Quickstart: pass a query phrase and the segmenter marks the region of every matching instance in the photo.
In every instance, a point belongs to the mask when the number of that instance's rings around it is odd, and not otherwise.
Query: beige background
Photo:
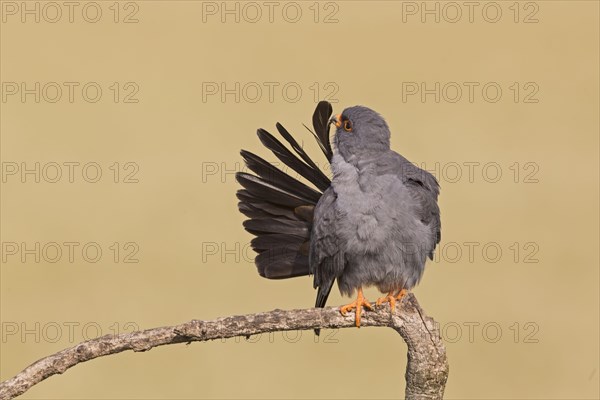
[[[1,152],[4,174],[15,164],[46,166],[46,178],[53,178],[52,164],[97,162],[104,173],[97,184],[84,181],[79,166],[70,184],[65,166],[59,183],[35,182],[33,175],[6,175],[1,194],[3,261],[1,269],[1,379],[7,379],[37,359],[89,337],[121,331],[279,308],[312,307],[315,295],[310,278],[271,282],[258,277],[246,246],[251,236],[243,231],[234,193],[238,187],[230,171],[240,168],[239,148],[247,148],[273,160],[254,135],[256,127],[273,128],[278,120],[300,137],[321,165],[324,161],[301,123],[310,124],[317,81],[320,97],[337,87],[335,111],[360,103],[382,112],[393,130],[393,149],[431,170],[439,162],[443,227],[441,248],[415,292],[426,311],[440,322],[447,343],[451,372],[446,394],[449,399],[599,398],[598,334],[598,111],[599,7],[596,1],[542,1],[519,5],[519,22],[515,24],[513,2],[497,2],[503,14],[497,23],[486,22],[479,2],[471,23],[465,6],[461,20],[451,23],[455,11],[440,3],[440,22],[405,13],[421,3],[345,1],[319,5],[319,23],[314,22],[313,2],[299,2],[303,17],[295,24],[282,18],[283,3],[279,3],[270,24],[265,5],[261,21],[250,23],[254,10],[240,7],[241,23],[208,14],[204,23],[202,1],[139,1],[132,5],[119,4],[119,23],[114,23],[114,2],[98,2],[103,15],[97,24],[83,19],[79,2],[71,24],[64,6],[62,19],[51,24],[55,12],[40,1],[40,23],[4,2],[1,35],[1,76],[5,98],[1,104]],[[310,332],[244,340],[164,347],[141,354],[127,353],[92,361],[44,381],[22,397],[34,399],[223,398],[398,398],[404,389],[405,344],[391,331],[380,328],[327,332],[316,342]],[[65,253],[57,263],[9,254],[12,243],[36,244],[79,242],[72,264]],[[210,96],[203,101],[203,82],[258,83],[264,90],[260,99]],[[429,94],[423,103],[416,94],[403,101],[403,82],[424,82],[431,88],[454,81],[465,90],[456,104],[446,101],[456,93],[449,90],[438,104]],[[63,97],[54,104],[51,85],[37,104],[32,96],[7,95],[12,83],[64,85]],[[94,81],[104,90],[98,103],[89,103],[81,96],[81,86]],[[86,262],[80,247],[95,241],[104,253],[97,263]],[[493,104],[481,95],[482,86],[493,81],[502,88],[502,98]],[[281,88],[291,81],[301,87],[303,93],[295,103],[282,95]],[[136,243],[138,263],[123,263],[128,241]],[[123,103],[127,81],[137,84],[136,103]],[[137,164],[136,183],[123,183],[127,161]],[[79,82],[71,104],[64,82]],[[263,82],[277,82],[272,103]],[[470,103],[465,81],[479,84]],[[115,241],[122,247],[116,263],[110,247]],[[495,169],[481,170],[489,162],[503,173],[494,184]],[[326,13],[335,12],[338,23],[323,23]],[[119,103],[114,102],[113,81],[120,83]],[[510,86],[516,81],[521,88],[516,103]],[[128,13],[136,12],[137,23],[122,23]],[[344,302],[335,288],[329,304]],[[535,12],[538,23],[522,23],[526,16]],[[537,103],[524,102],[535,86]],[[110,166],[120,162],[118,184]],[[471,180],[467,163],[478,163]],[[470,259],[469,242],[478,243]],[[463,175],[456,182],[456,164]],[[495,261],[498,246],[503,254]]]

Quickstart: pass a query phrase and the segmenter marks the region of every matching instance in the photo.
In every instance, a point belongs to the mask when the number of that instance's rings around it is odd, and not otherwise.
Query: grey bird
[[[251,244],[258,254],[255,261],[260,275],[272,279],[282,279],[313,274],[317,292],[316,307],[324,307],[336,279],[341,293],[350,297],[357,291],[356,300],[340,308],[342,315],[354,309],[356,326],[360,326],[362,307],[373,309],[363,294],[363,287],[374,286],[386,295],[377,300],[377,306],[388,302],[393,313],[396,303],[419,282],[423,274],[427,257],[433,260],[433,253],[441,238],[440,212],[438,205],[439,185],[434,176],[416,166],[390,148],[390,131],[384,117],[364,106],[350,107],[331,119],[332,105],[323,101],[318,104],[313,117],[313,134],[331,165],[333,176],[331,181],[282,125],[276,125],[279,132],[292,148],[294,153],[264,129],[257,130],[260,140],[281,161],[315,186],[316,190],[252,153],[241,150],[248,168],[257,175],[239,172],[236,177],[244,189],[238,191],[239,210],[251,219],[244,222],[245,229],[256,236]],[[329,142],[329,125],[335,125],[334,147]]]

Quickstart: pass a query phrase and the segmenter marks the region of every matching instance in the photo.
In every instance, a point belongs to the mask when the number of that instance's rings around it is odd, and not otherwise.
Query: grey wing
[[[335,202],[337,197],[332,187],[326,190],[315,208],[312,231],[310,240],[309,263],[310,272],[314,275],[314,287],[318,289],[317,297],[315,307],[324,307],[332,287],[335,280],[343,271],[345,262],[344,255],[340,249],[336,226],[336,211]]]
[[[441,239],[441,223],[439,207],[437,201],[440,188],[437,179],[430,173],[416,166],[400,155],[392,151],[389,156],[381,159],[378,166],[380,173],[384,174],[389,173],[394,173],[403,181],[418,206],[417,209],[421,222],[429,227],[432,235],[429,248],[427,249],[429,258],[433,260],[433,253],[437,245]]]
[[[419,216],[422,223],[430,227],[432,238],[430,248],[427,249],[429,258],[433,260],[434,251],[441,238],[441,227],[440,212],[437,200],[439,192],[439,185],[435,177],[430,173],[411,164],[412,168],[407,168],[407,172],[403,176],[404,182],[411,192],[411,195],[416,201],[419,206]]]
[[[405,182],[411,192],[411,196],[416,200],[419,205],[419,216],[422,223],[430,227],[432,238],[431,236],[430,247],[427,249],[429,258],[433,260],[434,251],[441,238],[441,228],[440,211],[437,202],[437,194],[430,191],[422,181],[417,181],[411,178],[410,178]],[[435,180],[435,179],[432,175],[432,179]],[[428,174],[428,172],[422,171]]]

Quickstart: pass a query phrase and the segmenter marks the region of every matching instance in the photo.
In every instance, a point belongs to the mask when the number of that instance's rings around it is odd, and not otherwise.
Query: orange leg
[[[397,301],[401,301],[403,297],[404,297],[408,294],[408,290],[404,289],[401,289],[397,295],[396,294],[396,299]]]
[[[353,309],[356,309],[355,313],[356,317],[356,326],[360,328],[360,323],[362,308],[363,306],[371,311],[373,308],[371,305],[364,297],[362,288],[359,287],[357,297],[355,301],[349,304],[345,305],[340,308],[340,313],[345,316],[347,312]]]
[[[376,306],[380,306],[384,303],[389,303],[391,312],[394,313],[395,309],[396,302],[396,298],[394,295],[394,291],[390,291],[387,295],[380,298],[376,301]]]
[[[390,305],[391,312],[394,313],[397,301],[401,301],[402,299],[408,292],[406,289],[403,289],[394,295],[394,291],[390,291],[387,295],[380,298],[376,301],[376,305],[379,306],[383,304],[384,303],[389,303]]]

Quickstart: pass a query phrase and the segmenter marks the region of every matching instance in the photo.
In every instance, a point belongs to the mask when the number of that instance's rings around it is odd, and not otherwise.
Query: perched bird
[[[313,116],[313,134],[331,166],[334,177],[330,180],[284,127],[278,123],[277,129],[292,151],[264,129],[258,129],[259,140],[284,164],[314,185],[314,189],[252,153],[242,150],[241,154],[252,174],[239,172],[236,179],[244,188],[238,191],[239,210],[251,219],[244,221],[245,229],[256,236],[251,243],[257,254],[255,261],[260,276],[272,279],[282,279],[313,274],[317,291],[316,307],[324,307],[336,279],[341,293],[350,296],[357,292],[356,300],[340,308],[342,315],[354,309],[356,326],[360,326],[361,308],[373,309],[363,294],[363,287],[374,286],[386,295],[377,300],[377,305],[389,303],[393,313],[396,303],[421,280],[427,257],[433,259],[433,252],[441,237],[440,211],[437,202],[440,187],[434,176],[416,166],[390,148],[390,130],[382,116],[367,107],[359,106],[349,107],[331,119],[332,106],[323,100],[317,106]],[[329,140],[329,125],[336,125],[333,150]]]

